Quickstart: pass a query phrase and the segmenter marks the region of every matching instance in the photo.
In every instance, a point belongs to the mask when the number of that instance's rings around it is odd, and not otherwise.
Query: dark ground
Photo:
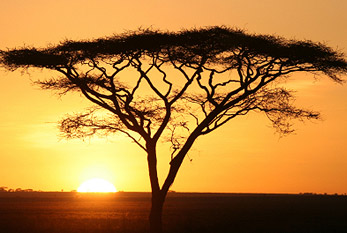
[[[311,195],[242,194],[224,194],[170,193],[166,201],[163,219],[165,232],[170,233],[217,233],[221,232],[234,233],[341,233],[347,232],[347,196]],[[150,206],[150,193],[85,194],[75,193],[37,193],[0,193],[0,233],[7,233],[17,232],[22,233],[78,233],[114,233],[147,232],[147,217]]]

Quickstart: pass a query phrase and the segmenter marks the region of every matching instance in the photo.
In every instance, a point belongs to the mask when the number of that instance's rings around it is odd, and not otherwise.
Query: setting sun
[[[79,187],[77,191],[80,192],[117,192],[117,191],[114,185],[111,183],[103,179],[95,178],[93,178],[82,183]]]

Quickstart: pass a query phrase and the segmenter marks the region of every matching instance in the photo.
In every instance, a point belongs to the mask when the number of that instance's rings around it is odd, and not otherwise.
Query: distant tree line
[[[1,187],[0,188],[0,192],[38,192],[40,191],[36,191],[32,189],[23,189],[19,188],[13,189],[3,186]]]

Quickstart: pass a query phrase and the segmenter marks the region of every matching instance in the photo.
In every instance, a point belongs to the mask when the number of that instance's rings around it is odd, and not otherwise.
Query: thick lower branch
[[[178,171],[186,155],[190,149],[197,138],[200,134],[202,129],[203,129],[200,124],[192,134],[191,134],[182,148],[175,157],[171,160],[170,165],[170,169],[166,179],[161,189],[165,196],[168,191],[170,187],[173,183],[176,177]]]

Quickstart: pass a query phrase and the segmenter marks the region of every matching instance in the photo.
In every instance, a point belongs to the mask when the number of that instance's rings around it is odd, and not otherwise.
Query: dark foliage
[[[136,54],[140,55],[145,54],[159,53],[163,56],[169,56],[171,60],[187,63],[195,64],[199,62],[200,58],[204,57],[208,63],[217,64],[230,64],[235,63],[235,57],[229,54],[223,56],[224,53],[233,51],[241,47],[248,56],[262,56],[283,59],[282,64],[288,66],[303,64],[311,64],[315,69],[323,72],[334,79],[339,80],[335,73],[345,74],[347,70],[347,64],[343,54],[336,51],[320,43],[315,43],[311,41],[305,41],[287,40],[283,38],[269,35],[256,35],[248,34],[241,30],[224,27],[212,27],[210,28],[188,30],[177,32],[164,32],[152,30],[142,30],[89,41],[73,41],[67,40],[56,46],[43,49],[29,48],[2,51],[2,64],[8,68],[13,69],[20,67],[41,67],[54,69],[58,67],[68,66],[91,59],[100,59],[114,57],[119,59],[125,56]]]

